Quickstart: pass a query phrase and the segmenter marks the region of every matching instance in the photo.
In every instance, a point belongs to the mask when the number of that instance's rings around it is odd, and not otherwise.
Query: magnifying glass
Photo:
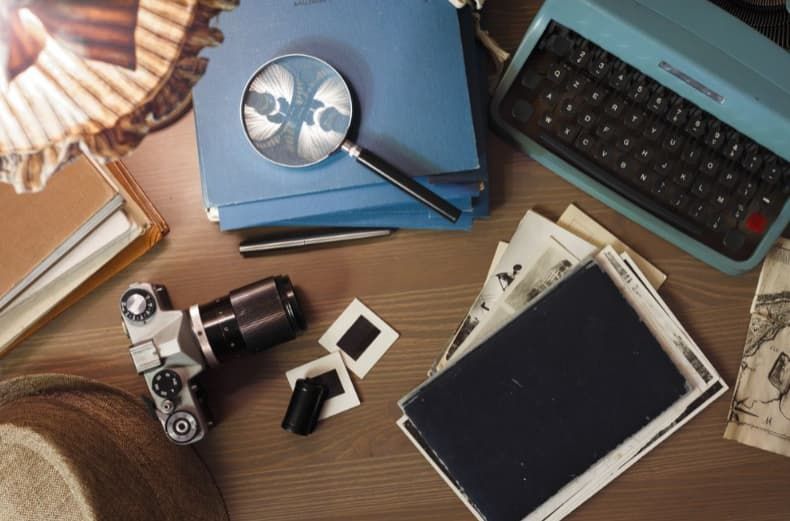
[[[328,63],[312,56],[293,54],[276,58],[263,65],[253,76],[246,87],[242,101],[242,122],[249,142],[264,158],[280,166],[296,168],[312,166],[322,161],[340,149],[372,171],[452,222],[456,222],[461,214],[461,210],[374,154],[347,139],[353,116],[353,104],[350,89],[341,75]]]

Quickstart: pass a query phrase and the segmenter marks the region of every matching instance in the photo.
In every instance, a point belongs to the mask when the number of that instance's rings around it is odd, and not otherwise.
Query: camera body
[[[144,378],[153,402],[155,413],[169,439],[176,444],[190,444],[202,440],[213,423],[205,405],[198,377],[205,371],[233,358],[261,351],[293,338],[306,327],[292,284],[286,275],[268,278],[232,291],[226,296],[202,305],[193,305],[187,310],[174,309],[165,286],[143,282],[130,285],[121,298],[120,307],[124,328],[132,344],[129,351],[136,370]]]

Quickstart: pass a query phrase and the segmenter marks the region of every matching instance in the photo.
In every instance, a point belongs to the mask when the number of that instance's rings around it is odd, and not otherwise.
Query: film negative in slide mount
[[[364,378],[369,371],[399,337],[398,333],[359,300],[355,299],[329,328],[319,340],[320,344],[330,352],[339,352],[342,356],[346,366],[360,378]]]
[[[360,401],[347,370],[339,353],[332,353],[323,357],[288,371],[286,375],[291,389],[294,389],[297,380],[304,378],[324,385],[328,391],[319,418],[322,420],[360,405]]]

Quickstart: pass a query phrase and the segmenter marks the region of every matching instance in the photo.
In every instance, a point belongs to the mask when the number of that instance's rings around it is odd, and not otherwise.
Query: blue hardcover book
[[[457,226],[425,207],[415,210],[411,203],[402,204],[380,205],[373,208],[355,208],[351,210],[341,209],[334,212],[300,217],[285,218],[277,221],[260,221],[255,218],[255,212],[246,212],[244,207],[239,213],[227,212],[228,207],[221,207],[219,217],[220,230],[229,231],[245,228],[269,226],[291,226],[300,227],[307,226],[339,227],[372,226],[360,222],[369,221],[376,217],[376,226],[404,228],[430,228],[439,223],[443,225],[436,229],[466,229],[464,224],[456,223]],[[445,200],[462,210],[463,214],[469,214],[477,218],[472,197],[467,196],[449,198]],[[388,217],[394,220],[391,224],[387,224]],[[239,205],[245,207],[250,205]]]
[[[462,36],[466,49],[466,64],[480,163],[477,173],[482,191],[465,202],[451,200],[454,204],[463,210],[463,214],[456,223],[450,223],[433,212],[422,207],[415,209],[411,203],[357,211],[340,212],[319,218],[309,217],[274,223],[278,226],[319,226],[382,227],[467,231],[471,229],[474,219],[488,216],[490,211],[490,190],[488,180],[488,167],[486,146],[488,94],[487,89],[487,77],[481,69],[481,56],[487,51],[476,45],[475,25],[468,9],[461,18]],[[441,176],[431,176],[429,186],[436,190],[442,187],[433,183],[443,178],[454,178],[455,174]],[[459,174],[457,179],[463,179],[466,174]]]
[[[220,16],[220,26],[225,34],[225,43],[204,53],[211,61],[205,76],[193,91],[205,206],[215,207],[289,196],[379,184],[385,182],[340,152],[314,167],[295,169],[270,164],[248,143],[241,120],[242,95],[249,80],[264,63],[282,54],[301,53],[313,55],[330,63],[345,77],[354,93],[355,140],[411,174],[419,176],[474,170],[480,167],[468,89],[459,88],[467,82],[458,13],[446,1],[402,0],[398,2],[341,0],[306,2],[287,0],[272,0],[265,2],[244,2],[235,10]]]
[[[360,211],[396,207],[403,212],[410,211],[416,215],[421,215],[430,210],[400,190],[386,184],[353,189],[325,191],[305,196],[294,196],[219,207],[219,217],[222,231],[257,226],[306,217],[313,218],[326,215],[335,215],[353,210]],[[429,187],[435,192],[451,202],[464,201],[468,202],[481,194],[481,182],[443,185],[433,185],[420,178],[421,183]],[[335,226],[343,226],[341,222]],[[465,206],[458,206],[463,210]]]
[[[437,222],[421,204],[388,184],[368,186],[321,192],[220,207],[219,214],[222,230],[231,230],[270,224],[288,225],[290,219],[298,220],[291,225],[299,225],[308,218],[314,222],[318,221],[327,226],[351,226],[351,220],[356,223],[371,216],[363,216],[350,220],[350,210],[377,210],[383,213],[376,221],[381,222],[387,216],[397,211],[397,218],[388,226],[415,228],[433,227]],[[467,195],[471,198],[475,218],[488,216],[490,212],[487,162],[487,77],[481,67],[486,51],[476,40],[474,22],[469,9],[459,11],[462,42],[464,47],[469,91],[480,166],[477,170],[422,178],[421,182],[443,197],[465,210],[470,201],[459,201],[457,197]],[[466,229],[463,225],[451,229]],[[410,221],[405,214],[412,213]]]
[[[350,227],[398,228],[467,231],[471,229],[475,215],[472,209],[465,210],[454,224],[434,212],[427,210],[419,219],[410,211],[403,212],[396,209],[389,213],[385,207],[376,211],[350,211],[322,217],[297,219],[272,224],[276,226],[321,227],[332,227],[337,226]]]

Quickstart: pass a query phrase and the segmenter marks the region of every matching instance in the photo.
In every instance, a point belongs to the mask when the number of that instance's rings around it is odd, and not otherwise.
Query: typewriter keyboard
[[[501,116],[511,125],[576,168],[687,235],[736,260],[748,259],[765,232],[776,219],[790,193],[790,163],[740,133],[598,46],[559,24],[552,22],[529,58],[500,106]]]

